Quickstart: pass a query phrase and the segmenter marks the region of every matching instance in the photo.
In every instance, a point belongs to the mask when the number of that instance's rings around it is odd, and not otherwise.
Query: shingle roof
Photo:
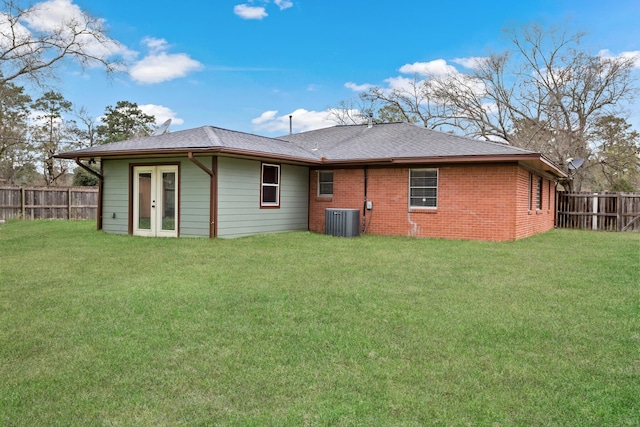
[[[88,157],[93,155],[97,157],[125,153],[134,154],[148,152],[168,152],[198,150],[212,150],[216,149],[252,153],[260,153],[271,156],[279,156],[313,160],[317,159],[314,153],[297,145],[281,140],[209,126],[202,127],[152,136],[95,146],[85,149],[62,153],[61,157],[72,158],[77,156]]]
[[[352,160],[413,158],[461,156],[520,155],[527,154],[535,153],[503,144],[483,141],[436,131],[406,123],[391,123],[387,124],[377,124],[370,127],[366,125],[358,125],[338,126],[279,137],[310,150],[314,150],[319,157],[329,160]]]
[[[563,172],[540,154],[498,143],[477,140],[432,130],[405,123],[390,123],[388,124],[337,126],[328,128],[271,138],[209,126],[108,144],[60,154],[62,158],[88,158],[92,157],[166,155],[191,152],[215,152],[241,156],[261,157],[312,164],[322,164],[358,162],[410,162],[423,161],[427,162],[472,161],[528,161],[533,168],[544,170],[558,176],[565,176]]]

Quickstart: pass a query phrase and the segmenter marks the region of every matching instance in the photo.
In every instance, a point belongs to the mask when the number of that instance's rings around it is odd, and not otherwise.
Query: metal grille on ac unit
[[[325,214],[325,234],[334,236],[345,237],[357,237],[360,233],[360,211],[357,209],[326,209]]]

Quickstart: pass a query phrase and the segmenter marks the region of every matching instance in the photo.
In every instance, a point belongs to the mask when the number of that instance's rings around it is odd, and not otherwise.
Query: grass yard
[[[378,237],[344,239],[306,233],[289,233],[230,240],[138,238],[97,233],[94,222],[35,221],[0,224],[0,426],[106,425],[357,426],[367,425],[396,426],[628,426],[640,424],[640,235],[631,233],[601,233],[558,230],[516,242],[497,243]]]

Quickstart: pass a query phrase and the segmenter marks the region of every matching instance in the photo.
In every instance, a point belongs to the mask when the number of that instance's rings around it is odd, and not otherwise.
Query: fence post
[[[598,193],[594,193],[593,196],[592,206],[593,210],[592,225],[592,230],[598,230]]]
[[[21,187],[21,195],[20,210],[22,219],[25,219],[26,215],[25,206],[25,191],[24,187]]]
[[[71,188],[68,188],[67,191],[67,219],[70,220],[71,220]]]
[[[616,229],[618,232],[622,231],[622,197],[620,193],[616,193]]]

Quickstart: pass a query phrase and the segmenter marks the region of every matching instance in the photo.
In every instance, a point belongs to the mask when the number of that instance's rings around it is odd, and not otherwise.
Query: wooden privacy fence
[[[569,193],[559,192],[557,198],[556,226],[560,228],[567,228],[589,230],[616,231],[640,231],[640,193]]]
[[[98,196],[98,187],[0,187],[0,220],[16,217],[24,219],[95,219],[97,214]]]

